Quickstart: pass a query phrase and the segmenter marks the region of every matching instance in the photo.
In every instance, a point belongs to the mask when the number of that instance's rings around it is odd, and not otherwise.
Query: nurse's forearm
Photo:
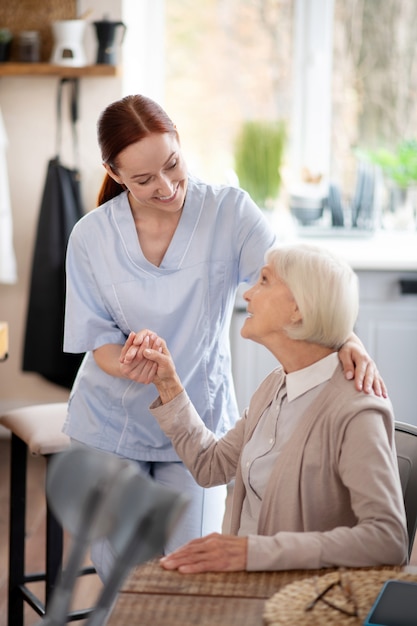
[[[123,346],[118,344],[106,344],[93,351],[94,358],[98,366],[106,373],[112,376],[119,377],[124,377],[121,371],[120,357],[121,351]]]

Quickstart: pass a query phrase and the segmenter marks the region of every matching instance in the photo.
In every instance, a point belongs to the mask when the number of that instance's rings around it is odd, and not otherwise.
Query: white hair
[[[349,265],[326,250],[317,246],[301,244],[285,244],[270,249],[266,252],[265,259],[275,273],[289,288],[297,304],[302,320],[296,324],[287,327],[288,336],[293,339],[309,341],[334,349],[339,349],[353,330],[359,307],[359,295],[358,278]]]

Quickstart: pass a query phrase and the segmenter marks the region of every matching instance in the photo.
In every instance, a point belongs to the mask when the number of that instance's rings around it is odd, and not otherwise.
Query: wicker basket
[[[362,626],[364,620],[370,610],[384,583],[391,579],[412,581],[417,583],[417,575],[389,569],[367,570],[341,570],[318,577],[307,578],[297,582],[289,584],[275,594],[266,602],[263,616],[266,624],[270,626],[288,626],[293,623],[302,626]],[[324,596],[327,600],[348,613],[356,612],[357,616],[348,615],[330,606],[318,599],[312,608],[307,608],[316,598],[322,592],[328,587],[335,583]],[[349,590],[351,598],[344,592],[343,588]],[[341,580],[342,585],[338,584]]]

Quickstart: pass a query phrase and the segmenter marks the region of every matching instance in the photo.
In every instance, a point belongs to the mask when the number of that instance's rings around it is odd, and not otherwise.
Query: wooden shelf
[[[0,63],[0,76],[49,76],[72,77],[87,77],[102,76],[113,77],[118,74],[118,67],[111,65],[101,64],[78,67],[65,66],[61,65],[56,65],[49,63],[27,63],[7,62]]]

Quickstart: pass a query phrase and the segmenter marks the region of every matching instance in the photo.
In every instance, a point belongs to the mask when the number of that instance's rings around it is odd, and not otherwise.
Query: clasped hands
[[[153,382],[158,369],[158,364],[153,360],[151,360],[144,355],[145,350],[151,349],[161,354],[166,345],[164,341],[154,333],[147,328],[136,333],[131,331],[122,349],[119,358],[121,374],[125,377],[140,383],[147,384]]]
[[[144,330],[137,333],[131,333],[121,351],[119,360],[122,375],[139,383],[147,384],[154,383],[159,394],[161,402],[165,404],[177,396],[184,389],[176,372],[175,365],[164,340],[151,331]]]

